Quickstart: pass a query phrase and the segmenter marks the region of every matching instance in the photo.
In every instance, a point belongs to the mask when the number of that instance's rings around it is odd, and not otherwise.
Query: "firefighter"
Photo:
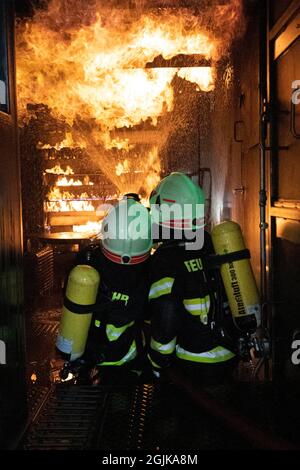
[[[98,291],[84,353],[80,360],[91,366],[96,365],[100,376],[104,377],[115,376],[116,371],[125,370],[140,370],[143,350],[142,324],[148,305],[149,277],[149,257],[152,246],[150,217],[149,211],[132,196],[128,195],[109,211],[103,221],[101,239],[100,244],[82,251],[77,260],[80,269],[92,269],[98,273],[100,279]],[[61,340],[57,345],[66,343]]]
[[[151,315],[151,339],[148,354],[154,375],[159,377],[164,369],[173,364],[177,364],[194,379],[210,383],[222,381],[231,373],[236,361],[231,343],[225,345],[218,339],[213,327],[222,301],[219,277],[216,270],[210,269],[206,261],[214,250],[210,235],[204,228],[204,209],[205,197],[203,191],[187,175],[180,173],[172,173],[161,181],[152,193],[150,199],[155,236],[161,243],[151,259],[149,299]],[[179,215],[173,215],[179,209]]]

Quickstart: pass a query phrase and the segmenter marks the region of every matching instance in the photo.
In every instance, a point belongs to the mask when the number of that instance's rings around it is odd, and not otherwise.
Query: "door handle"
[[[240,194],[244,194],[245,192],[245,188],[246,187],[242,186],[241,187],[233,189],[233,192],[235,195]]]
[[[296,99],[296,95],[298,96],[300,93],[300,88],[297,88],[292,91],[291,100],[291,109],[290,118],[291,116],[290,125],[290,129],[292,134],[294,138],[299,139],[300,139],[300,133],[297,131],[296,126],[296,104],[299,104],[298,99],[297,97]]]
[[[2,340],[0,340],[0,365],[5,365],[6,363],[6,345],[4,341]]]

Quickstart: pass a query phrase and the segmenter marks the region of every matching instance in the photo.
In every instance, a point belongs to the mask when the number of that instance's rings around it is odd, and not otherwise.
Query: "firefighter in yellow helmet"
[[[89,284],[89,289],[94,288],[98,273],[98,285],[95,303],[92,307],[84,306],[84,312],[94,310],[90,323],[85,349],[78,352],[73,350],[64,351],[68,343],[76,344],[75,338],[64,338],[64,324],[62,319],[59,335],[56,345],[63,352],[70,352],[71,360],[81,358],[86,364],[99,366],[100,374],[105,377],[114,376],[116,371],[124,368],[128,370],[139,369],[143,346],[142,331],[142,323],[147,309],[149,284],[148,270],[150,251],[152,246],[150,217],[149,211],[132,196],[128,195],[111,208],[102,223],[101,242],[97,247],[87,249],[80,253],[77,261],[78,265],[75,269],[80,269],[85,279],[93,273],[92,280]],[[74,327],[77,320],[83,313],[80,305],[75,316],[76,308],[69,299],[65,299],[65,308],[68,312],[73,309],[73,317],[67,331],[75,332]],[[75,286],[74,296],[78,295],[79,289]],[[87,284],[85,280],[84,291],[87,295]],[[69,277],[69,284],[72,277],[72,271]],[[81,338],[83,333],[82,328],[80,332]],[[66,293],[68,295],[68,287]]]
[[[153,239],[162,242],[152,258],[150,274],[150,286],[149,297],[151,316],[151,339],[148,355],[154,373],[158,378],[164,369],[174,363],[183,368],[194,379],[210,383],[219,382],[231,373],[236,361],[231,341],[222,342],[214,330],[214,325],[222,307],[222,288],[218,271],[208,267],[207,261],[214,252],[210,235],[204,228],[204,211],[205,197],[202,189],[184,174],[176,172],[165,177],[152,192],[150,199],[153,224]],[[228,323],[228,329],[232,327],[232,319],[230,315],[223,321]]]

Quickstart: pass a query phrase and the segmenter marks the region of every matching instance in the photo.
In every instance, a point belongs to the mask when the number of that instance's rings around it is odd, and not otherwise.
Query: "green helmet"
[[[150,200],[153,222],[161,226],[179,230],[196,230],[204,227],[204,214],[205,196],[203,190],[188,177],[184,174],[179,172],[174,172],[162,179],[158,185],[151,193]]]
[[[147,208],[132,198],[124,198],[115,206],[111,208],[102,223],[101,236],[102,240],[101,247],[103,253],[107,258],[116,263],[133,265],[138,264],[146,260],[150,255],[150,251],[152,247],[151,226],[150,214]]]

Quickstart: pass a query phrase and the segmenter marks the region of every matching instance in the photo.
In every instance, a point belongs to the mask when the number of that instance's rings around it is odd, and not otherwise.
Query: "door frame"
[[[266,163],[265,167],[266,173],[266,188],[268,196],[266,203],[266,236],[265,243],[269,248],[266,253],[265,273],[261,272],[263,277],[265,274],[267,289],[267,297],[270,308],[269,311],[269,326],[272,332],[272,328],[276,315],[276,303],[274,300],[276,297],[276,275],[275,271],[276,267],[276,222],[277,218],[283,218],[298,222],[300,219],[300,203],[291,208],[289,204],[278,204],[277,200],[278,188],[278,162],[280,146],[277,133],[277,121],[275,109],[276,99],[276,73],[275,69],[276,61],[300,36],[300,4],[299,0],[293,0],[289,6],[271,28],[270,23],[271,0],[266,1],[267,26],[265,60],[266,58],[266,111],[267,115],[266,136]],[[272,379],[277,380],[277,368],[278,360],[276,339],[271,333],[272,339],[272,368],[271,375]],[[292,95],[292,83],[291,85],[291,97]]]

